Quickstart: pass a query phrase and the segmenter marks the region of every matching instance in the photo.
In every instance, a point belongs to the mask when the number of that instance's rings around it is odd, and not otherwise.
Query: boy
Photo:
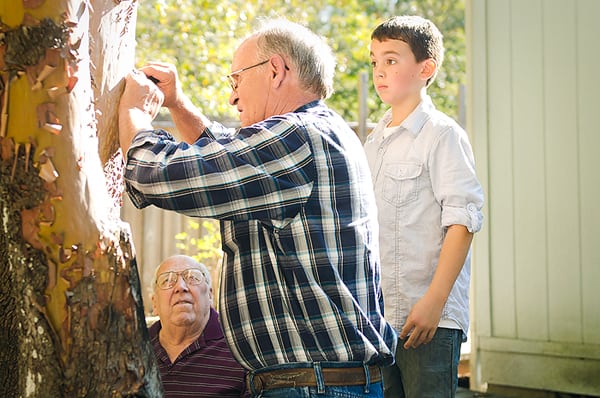
[[[384,397],[453,397],[457,386],[461,343],[466,340],[469,319],[470,247],[473,235],[482,225],[483,192],[475,174],[472,150],[466,132],[449,117],[436,110],[425,90],[434,79],[443,59],[443,36],[431,21],[415,16],[392,17],[378,26],[371,35],[371,60],[375,89],[382,101],[391,107],[367,139],[365,147],[374,183],[379,214],[382,281],[386,319],[400,332],[395,365],[384,369]]]

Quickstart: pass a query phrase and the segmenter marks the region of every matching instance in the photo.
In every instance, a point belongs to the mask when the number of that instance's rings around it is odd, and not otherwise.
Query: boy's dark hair
[[[436,62],[437,66],[435,74],[425,83],[428,87],[434,79],[437,73],[442,64],[444,56],[443,37],[441,33],[434,23],[427,19],[417,16],[395,16],[385,21],[376,27],[371,35],[371,40],[383,41],[392,39],[404,41],[409,45],[418,63],[431,57]]]

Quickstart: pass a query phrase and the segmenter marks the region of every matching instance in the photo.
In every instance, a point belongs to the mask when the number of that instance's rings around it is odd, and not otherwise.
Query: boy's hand
[[[432,340],[438,327],[439,322],[443,305],[439,305],[436,300],[426,293],[414,306],[408,315],[407,320],[400,334],[401,339],[408,337],[404,345],[404,349],[412,348],[416,348],[422,344],[427,344]]]

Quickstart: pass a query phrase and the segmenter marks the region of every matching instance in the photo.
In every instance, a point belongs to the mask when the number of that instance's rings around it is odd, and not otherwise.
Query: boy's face
[[[370,57],[373,70],[373,81],[375,89],[377,93],[383,102],[392,106],[396,105],[400,105],[408,100],[414,99],[419,97],[421,91],[425,86],[430,73],[431,64],[432,60],[427,60],[417,63],[414,55],[409,45],[404,41],[393,39],[389,39],[382,41],[376,40],[372,40]]]

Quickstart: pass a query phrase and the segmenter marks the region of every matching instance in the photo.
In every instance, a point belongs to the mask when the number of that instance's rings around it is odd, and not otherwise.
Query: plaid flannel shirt
[[[215,123],[192,145],[175,141],[167,132],[159,130],[138,132],[128,153],[125,176],[128,193],[137,208],[153,205],[192,216],[220,219],[224,253],[219,310],[225,335],[236,359],[246,368],[252,370],[293,363],[360,361],[364,363],[386,365],[392,363],[396,342],[396,333],[383,317],[383,300],[381,291],[376,208],[369,169],[360,141],[344,120],[318,100],[296,110],[232,132]]]

